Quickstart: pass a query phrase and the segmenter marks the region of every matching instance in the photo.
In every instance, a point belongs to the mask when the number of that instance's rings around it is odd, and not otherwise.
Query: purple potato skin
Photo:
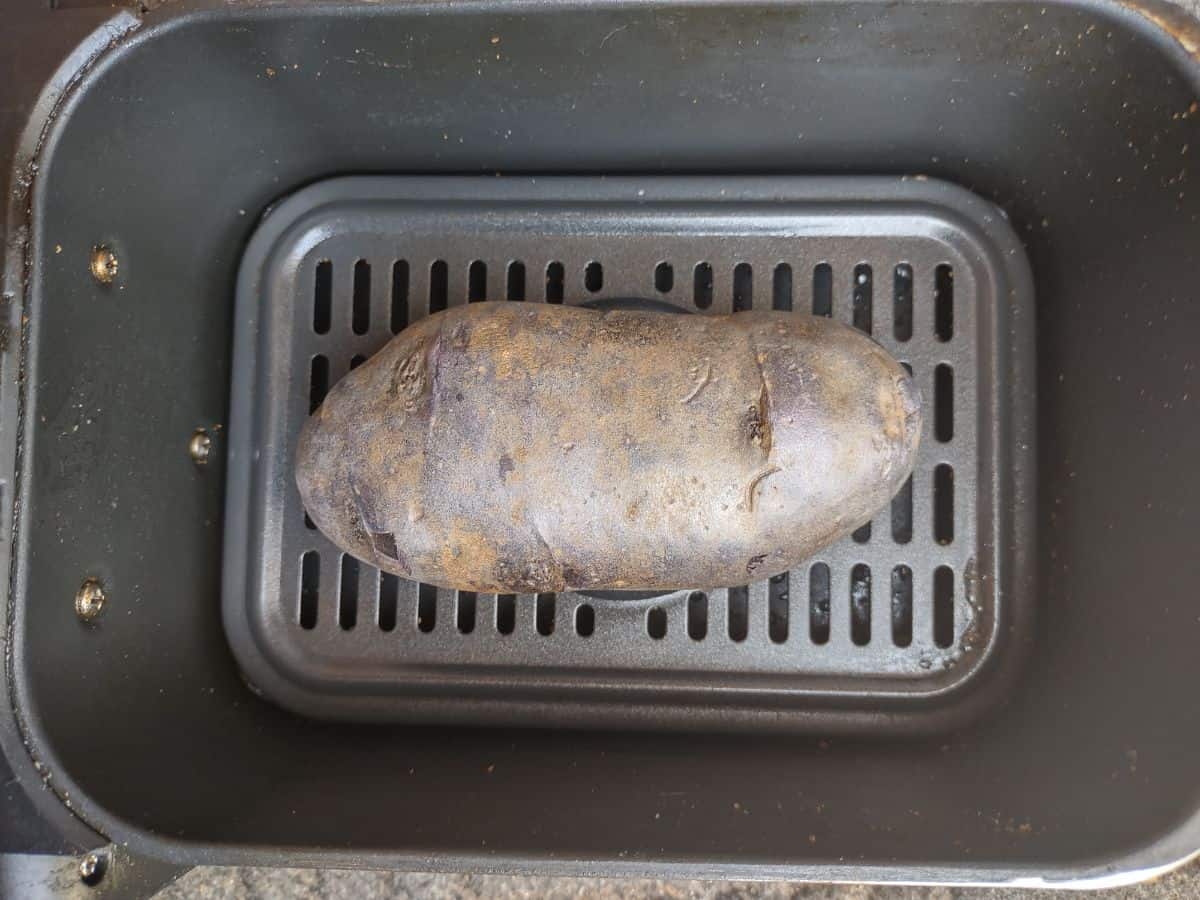
[[[728,587],[788,570],[865,522],[885,506],[912,472],[921,433],[921,401],[911,375],[868,336],[828,319],[783,312],[743,312],[728,316],[690,316],[640,311],[601,311],[569,306],[492,302],[456,307],[416,322],[335,386],[301,431],[294,474],[306,509],[316,526],[340,548],[388,572],[440,586],[482,592],[530,593],[582,589],[660,589]]]

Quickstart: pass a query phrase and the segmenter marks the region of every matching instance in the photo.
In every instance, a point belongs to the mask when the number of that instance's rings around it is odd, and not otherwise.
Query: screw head
[[[105,861],[103,856],[95,852],[91,852],[82,857],[78,866],[78,871],[81,881],[88,885],[96,885],[104,875]]]
[[[211,452],[212,442],[211,437],[206,430],[201,428],[194,432],[189,443],[189,452],[196,466],[203,466],[207,464]]]
[[[93,248],[90,263],[90,269],[95,280],[102,284],[109,284],[114,281],[118,273],[119,261],[115,254],[110,248],[103,246],[97,246]]]
[[[83,583],[75,595],[75,607],[78,617],[85,622],[93,621],[101,614],[107,598],[105,590],[97,578],[89,577]]]

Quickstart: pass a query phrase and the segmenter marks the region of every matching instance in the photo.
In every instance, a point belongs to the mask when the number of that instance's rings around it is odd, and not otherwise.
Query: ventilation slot
[[[772,309],[782,311],[791,311],[793,307],[793,279],[791,266],[785,263],[780,263],[775,268],[773,276],[772,293]]]
[[[850,597],[851,605],[851,638],[854,644],[861,646],[868,644],[871,638],[871,572],[866,564],[856,564],[851,571]]]
[[[429,633],[434,630],[436,623],[437,601],[437,590],[435,586],[421,583],[418,589],[417,626],[420,632]]]
[[[687,608],[687,628],[689,637],[693,640],[698,641],[704,640],[707,635],[708,627],[708,595],[703,592],[696,591],[689,594]]]
[[[484,262],[475,259],[468,267],[468,291],[467,298],[468,302],[478,302],[486,300],[487,288],[487,268]]]
[[[902,545],[908,544],[912,540],[913,530],[913,481],[911,475],[905,482],[891,502],[891,518],[892,536],[895,543]]]
[[[749,615],[748,610],[748,586],[728,588],[728,632],[730,639],[736,642],[744,641],[748,634]]]
[[[934,383],[934,430],[936,439],[941,442],[948,442],[953,439],[954,429],[954,402],[953,371],[949,365],[941,364],[936,367]]]
[[[316,267],[314,297],[313,328],[317,334],[326,334],[330,330],[332,318],[332,262],[328,260],[318,262]]]
[[[809,574],[809,602],[810,636],[813,643],[820,645],[827,644],[830,638],[831,614],[831,579],[829,566],[824,563],[816,563],[811,568]]]
[[[360,259],[355,263],[353,272],[352,309],[352,329],[355,334],[360,335],[366,334],[369,329],[370,316],[371,270],[369,263]]]
[[[891,603],[892,637],[894,645],[901,647],[910,646],[912,639],[912,591],[913,579],[911,569],[905,565],[899,565],[893,569],[891,577]]]
[[[393,334],[398,333],[408,325],[409,267],[406,260],[398,260],[393,264],[392,271],[390,321],[390,329]]]
[[[357,620],[359,589],[360,565],[357,559],[347,554],[343,554],[341,558],[341,570],[338,611],[338,619],[340,627],[345,630],[349,630],[355,627]]]
[[[871,522],[867,522],[852,533],[852,539],[859,544],[865,544],[870,541],[872,532],[871,526]]]
[[[378,605],[378,624],[381,631],[389,632],[394,630],[397,622],[397,615],[400,581],[397,575],[381,571],[380,575]]]
[[[943,264],[936,267],[935,274],[934,308],[935,314],[935,334],[938,340],[945,342],[950,340],[953,336],[954,322],[954,308],[953,270],[949,265]]]
[[[316,530],[315,524],[311,519],[306,511],[304,514],[304,522],[306,529],[314,531]]]
[[[515,628],[516,612],[516,594],[498,594],[496,600],[496,631],[503,635],[512,634]]]
[[[447,306],[448,296],[448,264],[442,260],[437,260],[430,266],[429,295],[429,312],[434,313],[445,310]]]
[[[934,598],[933,635],[934,643],[940,648],[949,648],[954,641],[954,574],[952,569],[946,566],[940,566],[935,570],[933,588]]]
[[[789,632],[789,597],[790,577],[788,573],[783,573],[770,578],[768,586],[768,633],[772,643],[783,643],[787,640]]]
[[[511,261],[507,267],[506,280],[506,297],[508,301],[521,302],[526,301],[526,272],[524,264],[519,261]]]
[[[350,359],[349,368],[352,371],[367,361],[367,357],[361,354],[356,354]]]
[[[732,298],[734,312],[751,310],[753,303],[753,273],[751,265],[743,262],[736,266],[733,273]]]
[[[647,615],[646,626],[648,635],[653,639],[660,640],[665,637],[667,630],[667,615],[665,610],[659,607],[650,609]]]
[[[593,261],[588,263],[585,270],[584,285],[587,291],[594,293],[599,292],[603,286],[603,269],[601,263]]]
[[[581,637],[589,637],[594,633],[595,627],[595,612],[592,606],[587,604],[582,604],[576,609],[575,620],[575,629],[577,634]]]
[[[933,486],[933,532],[936,542],[943,545],[952,544],[954,536],[954,473],[952,467],[942,463],[935,468]]]
[[[477,596],[476,592],[459,591],[457,595],[456,612],[456,620],[457,630],[463,634],[471,634],[474,630],[476,621],[477,601]]]
[[[911,265],[903,263],[896,266],[894,271],[893,288],[894,305],[893,314],[893,331],[895,339],[900,342],[906,342],[911,339],[913,332],[913,274]]]
[[[831,266],[825,262],[814,267],[813,278],[812,313],[814,316],[832,317],[833,311],[833,279]]]
[[[550,262],[546,269],[545,288],[546,303],[561,304],[564,299],[564,290],[565,270],[563,264],[559,262]]]
[[[711,307],[713,300],[713,293],[714,281],[713,270],[710,264],[706,262],[702,262],[696,265],[693,275],[693,298],[696,308],[707,309]]]
[[[549,636],[554,632],[555,618],[556,595],[552,593],[536,594],[535,624],[537,632],[543,636]]]
[[[303,554],[301,564],[301,579],[299,617],[299,622],[302,628],[311,630],[316,626],[318,613],[320,569],[320,554],[316,551],[310,550]]]
[[[898,544],[904,545],[911,542],[913,530],[912,476],[910,476],[893,499],[891,505],[891,519],[893,540]],[[906,362],[900,363],[911,377],[913,373],[911,365]]]
[[[668,293],[673,289],[674,281],[673,267],[668,262],[659,262],[655,269],[654,276],[655,289],[661,293]]]
[[[329,360],[323,355],[318,354],[312,358],[310,376],[310,414],[320,406],[324,399],[329,387]]]
[[[872,334],[873,312],[873,276],[871,266],[864,264],[860,264],[854,269],[852,295],[852,317],[854,327],[868,334]]]

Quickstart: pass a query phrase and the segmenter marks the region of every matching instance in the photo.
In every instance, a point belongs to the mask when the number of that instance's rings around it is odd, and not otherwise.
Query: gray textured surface
[[[422,898],[426,900],[472,900],[476,898],[547,898],[553,900],[582,897],[633,900],[687,898],[691,900],[789,900],[999,900],[1068,900],[1072,897],[1097,896],[1135,900],[1188,900],[1200,896],[1200,866],[1194,865],[1147,884],[1102,892],[1070,893],[1036,890],[847,886],[764,883],[445,875],[249,868],[202,868],[191,871],[158,895],[159,900],[247,900],[251,898],[277,898],[281,900],[368,900],[372,898]]]
[[[1051,900],[1088,896],[1134,900],[1191,900],[1200,896],[1200,859],[1172,873],[1145,884],[1116,889],[1068,894],[1043,890],[888,887],[755,883],[448,875],[418,873],[358,872],[334,870],[206,867],[194,869],[157,895],[158,900],[242,900],[267,897],[282,900],[324,900],[384,898],[425,898],[429,900],[470,900],[474,898],[620,898],[624,900],[650,900],[656,898],[779,900],[954,900]],[[1179,5],[1200,18],[1200,0],[1178,0]]]

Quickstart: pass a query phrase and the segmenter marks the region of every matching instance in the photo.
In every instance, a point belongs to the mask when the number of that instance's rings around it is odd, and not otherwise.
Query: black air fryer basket
[[[7,571],[0,746],[20,790],[4,799],[6,851],[103,852],[112,880],[124,867],[247,862],[520,871],[992,883],[1120,883],[1173,866],[1200,849],[1200,713],[1186,698],[1200,671],[1195,535],[1200,529],[1200,193],[1191,178],[1200,143],[1200,23],[1159,2],[481,3],[169,3],[153,9],[14,5],[0,48],[11,61],[0,133],[11,173],[0,341],[0,494]],[[342,554],[308,523],[290,472],[298,427],[331,385],[405,326],[436,310],[482,299],[603,306],[631,296],[696,316],[765,308],[830,316],[869,333],[912,371],[927,404],[925,431],[914,477],[869,525],[793,570],[723,590],[640,595],[458,593],[392,577]]]

